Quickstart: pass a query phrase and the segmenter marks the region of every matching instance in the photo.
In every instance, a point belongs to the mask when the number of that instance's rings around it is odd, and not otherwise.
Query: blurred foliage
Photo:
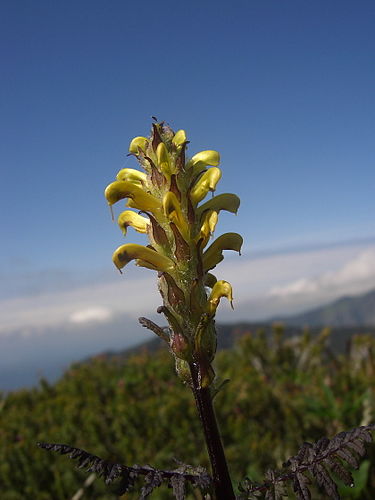
[[[122,356],[99,356],[86,363],[73,365],[59,381],[52,385],[42,379],[38,388],[0,395],[0,490],[2,500],[36,499],[41,500],[93,499],[110,500],[117,498],[99,478],[82,488],[88,475],[75,469],[69,460],[37,448],[37,441],[64,443],[85,449],[105,459],[126,464],[150,464],[159,468],[170,469],[176,466],[174,459],[193,465],[209,466],[202,434],[190,389],[182,385],[174,374],[171,357],[168,352],[162,351],[151,354],[145,351],[126,358]],[[275,326],[271,337],[262,332],[245,334],[232,349],[219,352],[216,359],[216,370],[222,380],[230,379],[214,397],[217,414],[233,479],[237,482],[247,476],[256,481],[261,481],[267,468],[280,468],[285,460],[294,454],[304,441],[313,441],[323,436],[331,437],[338,432],[375,421],[375,338],[365,335],[353,336],[345,354],[335,355],[329,350],[329,331],[324,329],[318,336],[311,336],[308,331],[298,337],[284,338],[282,327]],[[357,486],[352,489],[340,486],[343,499],[371,500],[375,495],[375,448],[371,445],[366,459],[354,475]],[[171,490],[159,488],[151,498],[171,499]],[[190,498],[200,498],[198,491],[190,491]],[[136,493],[124,495],[128,499],[139,498]],[[312,498],[322,498],[317,490]]]

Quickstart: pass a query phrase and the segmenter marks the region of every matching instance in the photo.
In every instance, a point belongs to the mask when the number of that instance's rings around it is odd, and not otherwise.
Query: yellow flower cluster
[[[121,200],[127,199],[126,206],[134,210],[124,210],[118,217],[118,224],[125,236],[129,226],[141,233],[148,234],[149,246],[128,243],[120,246],[113,254],[113,263],[120,270],[133,259],[137,265],[158,271],[158,282],[164,305],[158,311],[164,313],[169,323],[168,343],[176,359],[176,367],[181,378],[188,379],[189,363],[196,363],[200,369],[202,386],[209,386],[215,377],[211,365],[216,349],[216,336],[214,317],[221,298],[226,297],[232,305],[232,287],[227,281],[219,280],[209,272],[222,260],[224,250],[241,251],[242,237],[236,233],[226,233],[220,236],[206,248],[214,232],[221,210],[237,213],[240,201],[236,195],[228,193],[217,195],[200,205],[209,192],[214,192],[221,177],[219,152],[210,150],[199,152],[190,159],[186,158],[187,138],[184,130],[174,131],[163,122],[153,124],[150,138],[136,137],[130,142],[129,150],[137,159],[143,171],[127,168],[120,170],[116,178],[105,190],[105,196],[110,207]]]

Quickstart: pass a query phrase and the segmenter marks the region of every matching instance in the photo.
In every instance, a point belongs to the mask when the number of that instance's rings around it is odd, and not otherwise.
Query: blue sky
[[[221,151],[223,172],[222,189],[241,194],[242,206],[238,221],[250,247],[265,248],[308,242],[347,240],[352,238],[374,236],[375,82],[374,2],[280,1],[210,2],[95,2],[3,2],[1,11],[1,140],[2,190],[1,226],[6,236],[1,247],[1,266],[61,266],[65,261],[80,268],[103,265],[119,235],[110,223],[101,192],[120,167],[133,162],[125,157],[130,138],[148,133],[151,114],[166,120],[177,129],[185,127],[191,140],[191,153],[212,147]]]
[[[266,251],[291,251],[347,242],[375,243],[375,145],[374,136],[375,114],[375,4],[371,1],[238,1],[232,2],[116,1],[38,2],[2,1],[0,8],[0,51],[2,74],[0,81],[0,155],[1,173],[0,224],[2,231],[0,254],[1,300],[68,290],[118,279],[111,264],[111,251],[123,242],[120,232],[111,222],[102,191],[120,168],[136,165],[126,155],[129,142],[135,135],[148,135],[152,115],[188,132],[191,154],[206,148],[221,151],[223,175],[219,191],[239,193],[242,203],[238,217],[224,216],[218,233],[230,230],[241,232],[245,239],[244,259]],[[303,273],[301,278],[329,271],[323,263]],[[287,278],[274,286],[286,286]],[[128,241],[138,241],[131,233]]]

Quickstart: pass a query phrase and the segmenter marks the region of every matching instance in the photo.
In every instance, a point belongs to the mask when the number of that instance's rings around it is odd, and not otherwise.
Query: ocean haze
[[[123,351],[155,338],[151,332],[143,328],[132,318],[119,314],[110,319],[102,315],[99,310],[91,309],[81,313],[79,321],[74,324],[66,324],[59,327],[17,332],[0,336],[0,390],[7,391],[35,385],[42,376],[52,381],[59,377],[70,364],[106,352]],[[340,327],[345,330],[345,339],[349,338],[348,333],[352,334],[358,331],[365,331],[368,326],[374,333],[375,321],[374,313],[375,290],[358,296],[342,298],[320,308],[298,315],[285,317],[277,315],[262,324],[270,325],[275,321],[281,321],[296,334],[298,330],[306,326],[317,327],[336,327],[335,335],[340,337]],[[219,333],[221,334],[220,347],[231,345],[237,331],[243,332],[249,329],[252,331],[263,323],[248,322],[235,322],[219,325]],[[151,317],[164,326],[163,319]],[[339,344],[343,342],[336,337],[335,342]]]
[[[109,321],[89,321],[84,324],[67,324],[48,328],[27,330],[0,335],[0,390],[10,390],[35,385],[41,377],[45,377],[49,380],[56,380],[71,363],[105,351],[125,349],[151,338],[151,332],[143,328],[132,318],[122,315],[118,315]]]

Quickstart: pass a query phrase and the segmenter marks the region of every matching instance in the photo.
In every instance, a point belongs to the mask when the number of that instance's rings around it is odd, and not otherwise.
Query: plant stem
[[[199,368],[195,363],[191,363],[190,368],[193,384],[193,391],[200,419],[203,427],[205,438],[207,448],[211,464],[213,479],[215,495],[216,500],[235,500],[235,497],[223,447],[213,406],[209,388],[204,388],[200,387],[199,374]]]

